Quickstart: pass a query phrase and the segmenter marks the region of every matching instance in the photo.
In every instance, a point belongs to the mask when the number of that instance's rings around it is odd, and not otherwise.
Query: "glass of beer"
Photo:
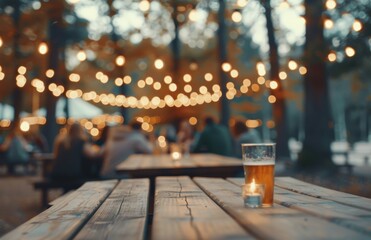
[[[245,182],[247,184],[251,184],[254,180],[258,184],[263,184],[265,191],[264,196],[262,202],[262,207],[273,207],[274,179],[275,155],[275,143],[261,143],[259,144],[242,144],[242,155],[244,168]]]

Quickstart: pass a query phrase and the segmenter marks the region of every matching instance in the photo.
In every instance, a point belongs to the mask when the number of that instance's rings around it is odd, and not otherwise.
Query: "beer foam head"
[[[262,160],[256,161],[248,160],[250,161],[245,161],[244,160],[243,165],[251,166],[255,166],[270,165],[275,165],[275,162],[272,160]]]

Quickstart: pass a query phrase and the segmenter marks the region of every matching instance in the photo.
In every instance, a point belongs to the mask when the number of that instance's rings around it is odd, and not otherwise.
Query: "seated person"
[[[119,128],[113,128],[111,129],[105,149],[105,156],[101,173],[101,177],[102,176],[106,178],[117,178],[122,177],[115,174],[115,167],[131,155],[137,153],[152,153],[152,146],[145,136],[141,131],[141,123],[137,122],[132,122],[129,127],[123,126]]]
[[[227,156],[232,156],[232,140],[230,135],[227,129],[223,126],[216,123],[212,117],[207,117],[205,120],[205,125],[204,129],[201,133],[198,140],[195,145],[193,152],[200,153],[212,153]]]
[[[256,129],[248,128],[245,122],[243,121],[237,121],[234,126],[233,130],[235,143],[235,153],[236,157],[241,158],[242,156],[242,149],[241,144],[246,143],[261,143],[262,141],[258,131]]]
[[[84,179],[89,177],[89,173],[90,163],[91,159],[95,159],[102,155],[102,151],[97,147],[88,142],[87,137],[84,132],[82,128],[79,123],[73,123],[69,128],[66,134],[58,137],[55,142],[54,152],[55,158],[50,176],[52,179],[59,180],[69,180]]]

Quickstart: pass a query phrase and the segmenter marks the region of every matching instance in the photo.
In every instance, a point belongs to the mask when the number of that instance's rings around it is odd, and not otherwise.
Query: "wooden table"
[[[88,182],[77,190],[54,201],[52,207],[28,221],[3,237],[5,239],[154,239],[281,239],[370,239],[371,233],[371,199],[356,196],[324,188],[287,177],[276,178],[275,185],[275,207],[255,209],[245,208],[241,195],[241,187],[242,179],[230,179],[197,177],[193,179],[183,176],[179,177],[156,177],[154,203],[149,203],[149,179],[134,179]],[[154,215],[148,214],[149,204],[154,204]]]
[[[153,179],[158,176],[179,176],[184,175],[194,177],[194,176],[217,177],[232,177],[243,172],[242,162],[240,159],[222,156],[214,154],[192,154],[188,157],[183,157],[180,161],[175,161],[171,159],[170,155],[166,154],[160,155],[142,155],[136,154],[131,156],[116,167],[116,172],[122,174],[127,174],[133,178],[141,178],[146,177]]]

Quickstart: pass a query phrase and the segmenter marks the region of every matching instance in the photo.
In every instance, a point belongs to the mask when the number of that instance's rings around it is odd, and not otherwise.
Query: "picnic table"
[[[241,185],[244,180],[240,178],[215,178],[178,176],[176,177],[157,177],[155,184],[154,201],[149,203],[149,179],[131,179],[88,182],[75,191],[59,198],[53,202],[51,207],[4,236],[3,239],[162,239],[370,239],[371,233],[371,199],[361,197],[328,189],[288,177],[276,177],[275,182],[275,202],[273,208],[245,208],[241,195]],[[153,212],[149,212],[149,205],[153,205]]]
[[[242,160],[240,159],[229,157],[213,154],[192,154],[177,161],[172,160],[171,156],[168,154],[154,155],[134,154],[120,164],[116,168],[116,172],[120,174],[126,174],[133,178],[144,178],[142,177],[153,179],[157,176],[178,176],[185,175],[193,177],[195,176],[216,177],[232,177],[242,173]]]

